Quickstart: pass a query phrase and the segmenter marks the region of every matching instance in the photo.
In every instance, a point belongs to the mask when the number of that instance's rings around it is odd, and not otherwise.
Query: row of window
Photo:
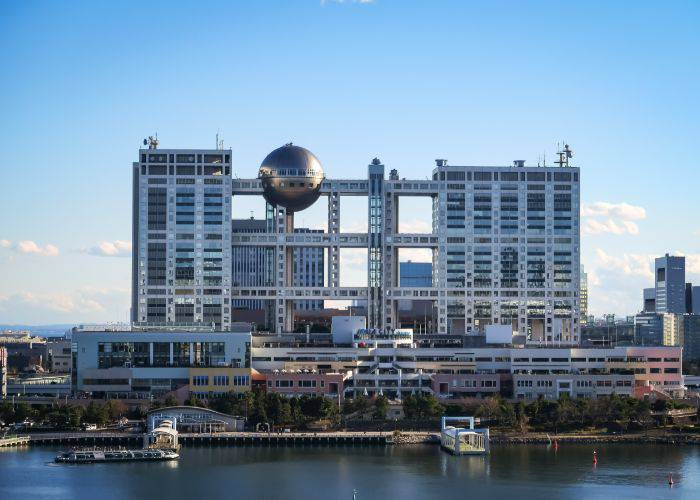
[[[274,387],[279,388],[291,388],[295,387],[294,380],[274,380]],[[298,380],[296,386],[302,388],[317,388],[317,380]],[[272,381],[268,379],[267,384],[269,388],[273,387]],[[325,387],[325,381],[321,379],[320,383],[320,387]]]
[[[229,386],[230,378],[228,375],[214,375],[212,378],[212,385],[217,386]],[[209,385],[209,375],[196,375],[192,377],[192,386],[205,386]],[[233,386],[250,386],[250,377],[245,375],[235,375],[233,378]]]

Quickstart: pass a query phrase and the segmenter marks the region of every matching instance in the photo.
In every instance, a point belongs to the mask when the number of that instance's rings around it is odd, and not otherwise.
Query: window
[[[192,385],[195,386],[204,386],[209,385],[209,377],[205,375],[199,375],[197,376],[193,376],[192,379]]]
[[[226,375],[216,375],[212,378],[214,379],[213,385],[218,386],[228,386],[229,384],[229,377]]]

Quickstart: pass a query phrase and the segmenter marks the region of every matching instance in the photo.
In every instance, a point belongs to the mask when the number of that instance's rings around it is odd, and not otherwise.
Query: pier
[[[341,446],[389,445],[393,443],[393,434],[386,432],[329,432],[319,433],[307,432],[271,433],[249,432],[223,432],[219,433],[179,433],[179,443],[184,446],[302,446],[310,445]],[[94,446],[140,446],[143,441],[143,434],[128,434],[112,432],[81,432],[77,433],[55,433],[35,434],[28,438],[29,443],[33,445]]]

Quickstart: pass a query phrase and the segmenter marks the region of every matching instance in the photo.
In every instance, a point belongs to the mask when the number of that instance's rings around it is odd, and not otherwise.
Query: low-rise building
[[[33,374],[16,377],[11,377],[7,379],[7,396],[26,397],[35,397],[62,398],[71,395],[71,383],[69,375],[44,374]]]
[[[383,395],[392,398],[404,398],[421,390],[441,398],[483,397],[495,394],[521,399],[535,398],[540,395],[552,399],[565,392],[573,397],[580,396],[596,397],[613,393],[642,397],[652,391],[659,391],[678,396],[683,394],[684,388],[681,370],[681,347],[600,347],[582,348],[442,347],[415,348],[411,344],[369,343],[354,347],[316,346],[311,347],[293,346],[257,347],[253,349],[253,366],[268,378],[268,388],[294,394],[296,385],[288,374],[302,373],[318,380],[322,374],[348,374],[343,381],[344,397]]]
[[[242,396],[251,390],[252,378],[252,370],[248,367],[241,368],[227,367],[194,367],[189,369],[189,382],[191,395],[201,399],[209,399],[232,393],[238,396]]]
[[[334,372],[320,373],[315,370],[302,370],[290,371],[284,369],[280,370],[274,370],[266,375],[266,380],[267,392],[281,394],[287,396],[316,395],[324,396],[341,402],[344,398],[345,390],[345,381],[350,377],[350,373],[340,373]]]
[[[87,331],[75,330],[72,339],[75,351],[74,377],[75,391],[90,393],[94,396],[104,396],[130,398],[144,398],[157,397],[189,385],[191,376],[190,370],[194,368],[249,368],[250,332],[220,332],[201,328],[188,331],[166,329],[142,331]]]
[[[71,340],[57,340],[48,342],[45,345],[45,354],[46,366],[51,373],[61,374],[70,373],[72,365]]]
[[[174,426],[179,432],[186,433],[197,433],[228,432],[243,431],[245,422],[243,418],[222,413],[205,408],[189,406],[172,406],[150,410],[147,414],[147,431],[152,431],[162,422],[166,420],[173,422]]]

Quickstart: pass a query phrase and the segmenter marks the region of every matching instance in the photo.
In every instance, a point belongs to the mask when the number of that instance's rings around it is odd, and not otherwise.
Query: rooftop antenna
[[[570,148],[568,144],[564,143],[564,148],[560,149],[558,142],[558,152],[559,160],[554,162],[560,167],[569,167],[570,165],[569,159],[573,157],[573,152]]]
[[[144,146],[148,145],[148,149],[157,149],[159,143],[157,134],[156,132],[155,136],[150,136],[146,139],[143,140],[143,144]]]
[[[223,139],[219,139],[219,130],[217,130],[216,137],[216,149],[219,150],[223,150],[224,148],[224,143]]]

